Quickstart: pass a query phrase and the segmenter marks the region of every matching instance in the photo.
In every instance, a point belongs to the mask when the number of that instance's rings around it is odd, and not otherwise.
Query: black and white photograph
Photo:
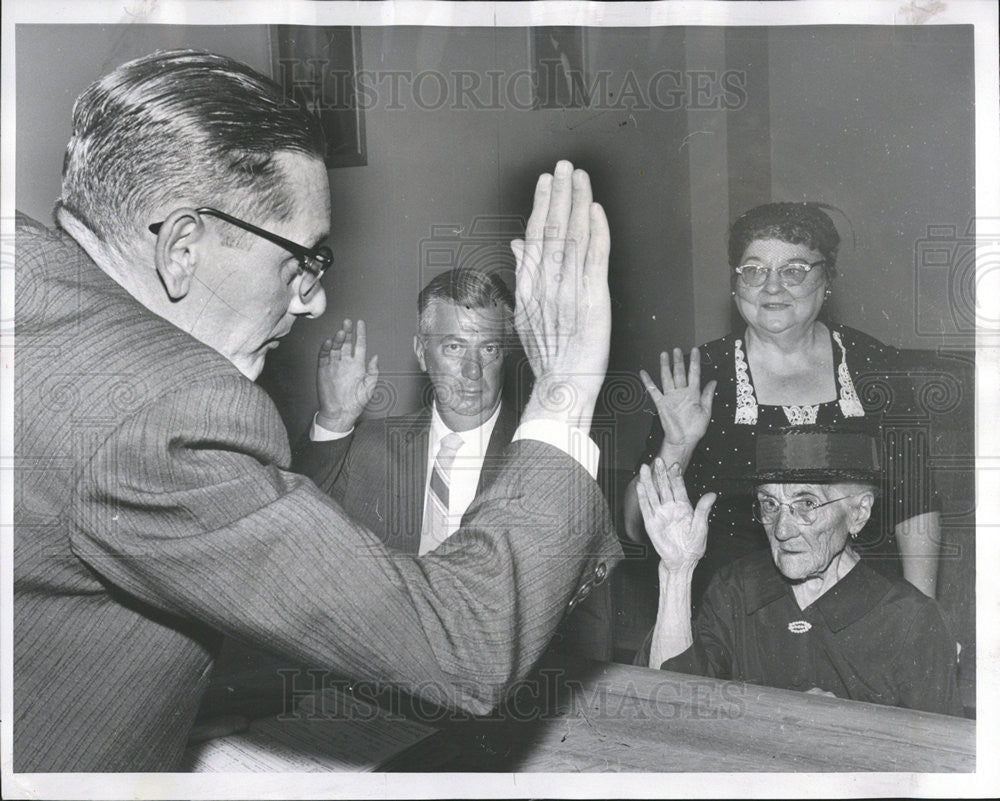
[[[1000,121],[997,14],[994,2],[381,2],[205,0],[8,1],[3,7],[2,261],[0,762],[6,798],[967,797],[999,795],[996,533],[1000,524]]]

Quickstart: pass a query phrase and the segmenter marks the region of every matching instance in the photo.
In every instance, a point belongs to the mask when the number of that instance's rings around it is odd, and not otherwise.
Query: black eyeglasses
[[[743,264],[735,268],[736,274],[745,285],[752,287],[759,287],[766,283],[768,275],[772,270],[776,272],[780,283],[785,287],[801,285],[810,271],[819,266],[825,264],[825,260],[821,260],[811,263],[795,260],[777,267],[769,267],[753,262]]]
[[[312,248],[307,248],[292,241],[211,207],[201,207],[196,209],[197,213],[215,217],[267,240],[289,251],[298,260],[299,274],[302,278],[297,289],[302,302],[308,302],[314,297],[321,278],[334,260],[332,250],[327,246],[323,245]],[[152,233],[157,234],[163,225],[162,221],[148,225]]]

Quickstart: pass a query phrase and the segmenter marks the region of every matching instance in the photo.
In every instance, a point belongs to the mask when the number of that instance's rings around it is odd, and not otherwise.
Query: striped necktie
[[[451,469],[458,451],[465,442],[459,434],[452,432],[443,438],[433,465],[426,495],[419,555],[423,555],[440,545],[450,534],[448,517],[449,509]]]

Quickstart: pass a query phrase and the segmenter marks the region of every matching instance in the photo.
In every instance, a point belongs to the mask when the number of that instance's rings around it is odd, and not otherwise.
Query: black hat
[[[759,432],[756,439],[756,469],[752,477],[753,483],[806,483],[819,484],[857,481],[878,484],[882,477],[876,441],[868,432],[812,426],[780,428],[770,432]]]

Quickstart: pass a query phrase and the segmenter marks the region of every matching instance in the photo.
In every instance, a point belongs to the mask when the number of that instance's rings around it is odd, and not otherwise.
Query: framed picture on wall
[[[303,26],[271,25],[271,50],[272,76],[285,90],[286,97],[294,97],[319,116],[326,135],[325,162],[328,168],[362,166],[367,164],[364,112],[357,98],[357,77],[361,67],[360,28],[347,26]]]

